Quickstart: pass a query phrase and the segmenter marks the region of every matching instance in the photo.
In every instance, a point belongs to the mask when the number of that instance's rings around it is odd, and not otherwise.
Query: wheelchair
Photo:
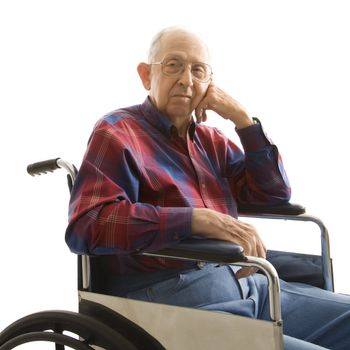
[[[246,256],[241,246],[216,240],[191,238],[159,251],[142,253],[146,255],[167,258],[193,260],[197,262],[228,264],[256,268],[267,276],[269,297],[270,321],[258,320],[236,315],[204,310],[160,304],[129,299],[115,296],[104,293],[103,282],[105,257],[78,256],[78,282],[79,312],[63,311],[43,311],[26,316],[14,322],[0,333],[0,350],[9,350],[26,343],[43,341],[55,344],[55,350],[70,348],[81,350],[94,349],[128,350],[187,349],[265,349],[278,350],[283,349],[283,324],[281,313],[279,277],[288,281],[296,281],[308,283],[334,292],[332,264],[328,232],[326,227],[320,219],[305,213],[305,208],[299,205],[288,203],[276,206],[239,205],[239,216],[278,220],[308,221],[317,225],[320,231],[321,243],[321,255],[316,255],[269,251],[267,260],[261,258]],[[60,169],[66,170],[69,190],[71,190],[78,171],[70,162],[57,158],[31,164],[26,168],[30,175],[40,175]]]

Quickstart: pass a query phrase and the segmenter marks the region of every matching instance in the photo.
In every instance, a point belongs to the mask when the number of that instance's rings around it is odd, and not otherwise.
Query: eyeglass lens
[[[181,73],[185,70],[186,66],[186,62],[178,58],[166,58],[162,63],[162,69],[164,74],[169,75],[176,75]],[[205,81],[209,80],[211,74],[211,70],[210,66],[204,63],[199,62],[191,63],[191,72],[194,78],[200,81]]]

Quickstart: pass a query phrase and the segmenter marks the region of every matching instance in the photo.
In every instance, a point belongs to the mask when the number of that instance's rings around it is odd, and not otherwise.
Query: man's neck
[[[191,116],[185,117],[181,116],[177,117],[175,116],[173,117],[168,117],[173,124],[176,128],[180,137],[185,138],[191,121]]]

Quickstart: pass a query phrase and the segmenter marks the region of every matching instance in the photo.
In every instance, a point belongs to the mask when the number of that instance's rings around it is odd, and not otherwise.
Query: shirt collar
[[[167,136],[171,137],[172,133],[177,131],[176,127],[172,124],[170,120],[155,107],[151,101],[149,95],[141,105],[141,109],[144,116],[147,121],[154,127]],[[194,121],[193,117],[191,117],[191,122],[188,130],[190,138],[193,142],[196,124]]]

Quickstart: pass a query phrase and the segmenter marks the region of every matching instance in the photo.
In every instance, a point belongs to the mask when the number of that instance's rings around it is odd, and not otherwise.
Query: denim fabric
[[[228,266],[205,265],[201,268],[152,285],[152,286],[128,294],[127,297],[141,300],[231,313],[261,319],[269,319],[269,308],[267,288],[267,281],[264,275],[257,274],[237,281],[234,274],[237,268]],[[340,350],[350,349],[350,296],[337,294],[303,284],[297,283],[288,283],[281,280],[281,295],[282,313],[284,324],[284,341],[286,350],[308,350],[326,348]]]
[[[350,295],[337,294],[300,283],[288,283],[281,281],[281,296],[282,312],[284,323],[284,333],[291,336],[310,342],[322,345],[327,348],[341,350],[346,350],[350,349]]]

